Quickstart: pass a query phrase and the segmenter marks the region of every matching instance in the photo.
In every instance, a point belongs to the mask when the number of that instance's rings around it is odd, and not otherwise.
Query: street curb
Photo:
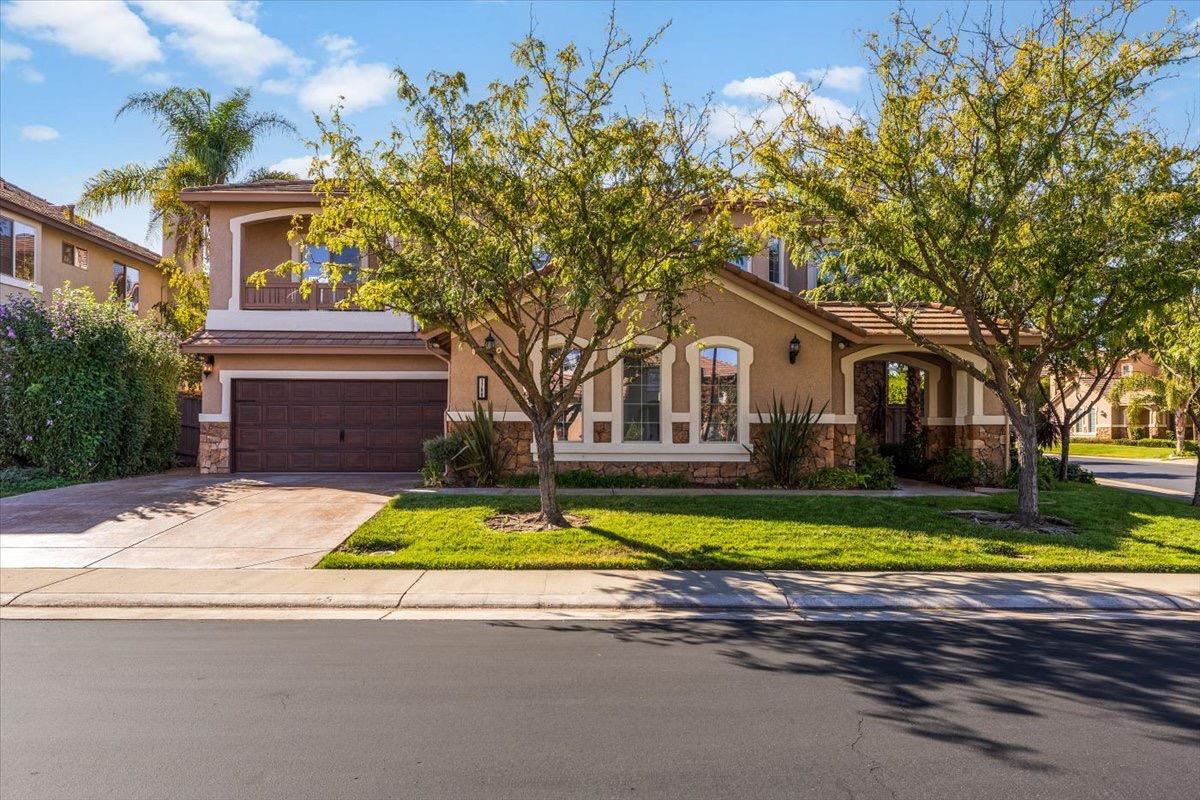
[[[1164,610],[1169,611],[1200,611],[1200,599],[1181,595],[1141,592],[1119,593],[1074,593],[986,595],[925,594],[927,593],[801,593],[772,598],[732,594],[700,595],[691,597],[638,595],[598,602],[594,596],[436,595],[419,598],[372,594],[128,594],[27,593],[11,600],[5,608],[136,608],[373,609],[470,609],[543,610],[557,609],[627,611],[664,610],[720,611],[867,611],[871,610],[1062,611]]]

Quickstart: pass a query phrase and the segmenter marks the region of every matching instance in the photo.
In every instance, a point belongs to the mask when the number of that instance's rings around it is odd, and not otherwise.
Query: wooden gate
[[[180,419],[180,428],[176,448],[176,463],[181,466],[195,466],[199,447],[200,430],[198,418],[201,407],[201,396],[181,392],[177,396],[177,407]]]

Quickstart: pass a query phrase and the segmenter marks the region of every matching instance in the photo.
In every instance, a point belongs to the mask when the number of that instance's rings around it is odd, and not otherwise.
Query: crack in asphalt
[[[856,733],[848,748],[864,762],[872,779],[894,800],[898,800],[898,794],[883,779],[878,772],[882,767],[874,761],[859,748],[865,734],[863,726],[865,717],[860,714],[856,728]]]

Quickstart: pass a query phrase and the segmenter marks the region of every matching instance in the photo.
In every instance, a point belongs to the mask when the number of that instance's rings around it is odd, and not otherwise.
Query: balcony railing
[[[358,310],[352,307],[348,308],[339,307],[340,303],[352,295],[357,284],[341,283],[335,287],[325,284],[313,285],[307,297],[302,296],[299,284],[267,285],[259,287],[247,285],[242,286],[241,308],[247,310]]]

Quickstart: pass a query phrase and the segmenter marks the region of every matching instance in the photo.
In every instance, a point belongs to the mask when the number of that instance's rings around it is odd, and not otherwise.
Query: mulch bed
[[[1056,535],[1070,535],[1075,533],[1075,526],[1068,520],[1059,517],[1049,516],[1040,517],[1038,522],[1031,526],[1021,523],[1015,514],[983,510],[964,509],[955,509],[945,512],[950,515],[1001,530],[1030,530],[1035,532]]]
[[[506,513],[498,514],[487,519],[486,524],[494,530],[505,532],[532,532],[552,530],[561,530],[556,526],[551,525],[541,518],[539,512],[529,512],[525,513]],[[588,523],[588,518],[568,513],[563,515],[572,527],[580,527]]]

